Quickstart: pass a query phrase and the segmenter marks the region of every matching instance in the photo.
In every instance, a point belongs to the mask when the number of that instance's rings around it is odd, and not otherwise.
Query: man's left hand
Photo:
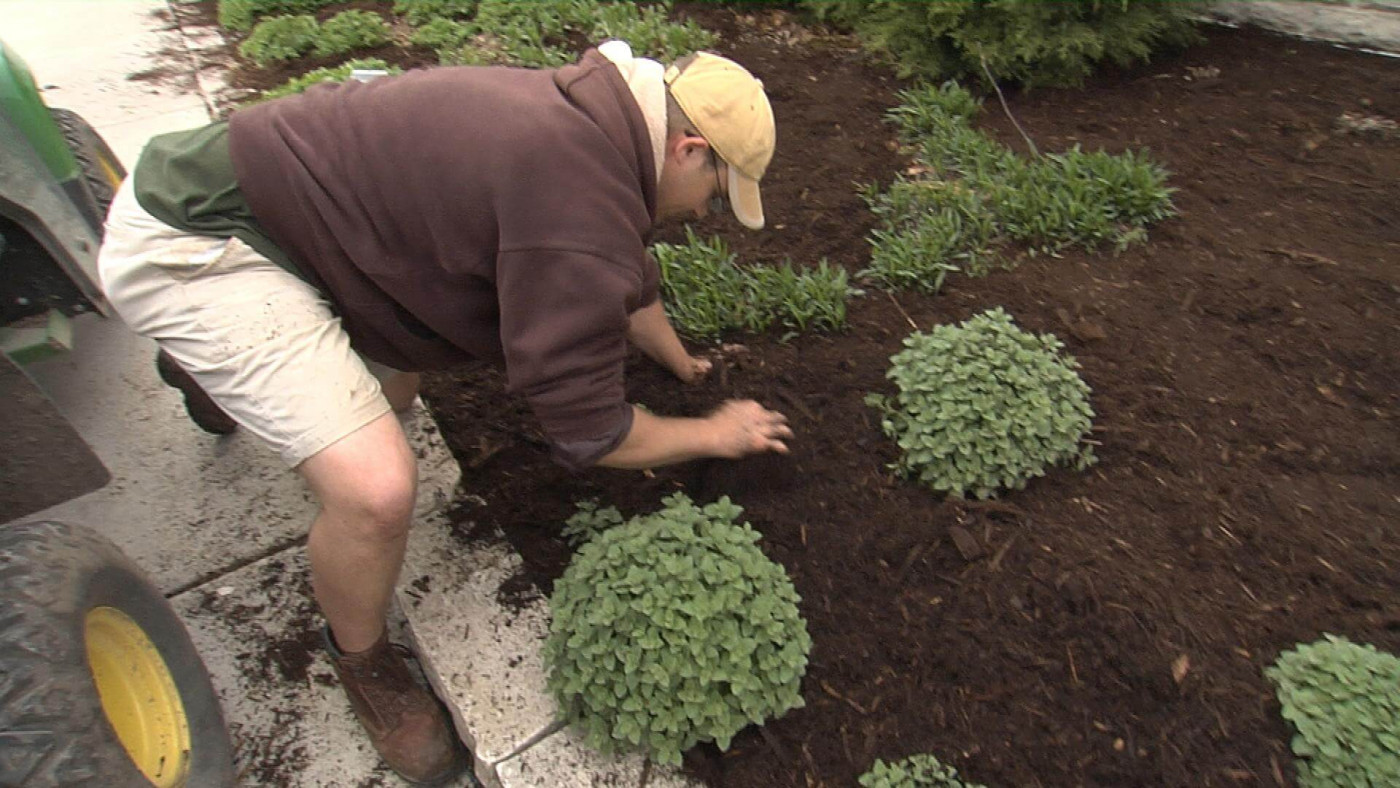
[[[675,370],[676,376],[683,382],[689,384],[697,383],[704,379],[712,369],[713,363],[710,359],[696,356],[688,356],[679,369]]]

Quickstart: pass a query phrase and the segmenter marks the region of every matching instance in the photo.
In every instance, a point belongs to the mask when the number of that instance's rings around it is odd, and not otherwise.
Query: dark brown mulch
[[[570,556],[557,531],[577,499],[599,497],[631,514],[652,509],[671,490],[734,498],[796,583],[815,643],[804,689],[807,707],[738,737],[726,754],[702,746],[688,754],[687,768],[716,786],[847,786],[874,761],[928,751],[987,785],[1244,786],[1290,783],[1289,735],[1263,672],[1281,650],[1329,631],[1400,653],[1400,433],[1395,424],[1400,367],[1395,350],[1400,318],[1400,144],[1336,131],[1342,111],[1400,118],[1400,63],[1248,30],[1211,29],[1204,44],[1145,67],[1103,75],[1083,89],[1009,96],[1013,112],[1042,149],[1146,147],[1172,171],[1180,216],[1153,229],[1150,244],[1117,255],[1074,252],[977,279],[955,279],[937,296],[870,294],[853,304],[848,332],[779,342],[776,336],[730,338],[745,344],[704,384],[685,388],[640,359],[629,368],[629,394],[662,414],[702,414],[726,397],[754,397],[789,414],[798,433],[791,457],[691,463],[648,476],[600,469],[572,476],[552,464],[525,407],[503,393],[499,374],[481,369],[431,376],[425,392],[473,492],[487,502],[461,510],[462,538],[499,526],[524,557],[528,572],[502,593],[546,592]],[[862,397],[884,389],[887,361],[910,329],[957,321],[1000,304],[1026,329],[1055,332],[1068,343],[1093,391],[1100,463],[1086,473],[1057,472],[993,504],[944,500],[889,475],[893,453]],[[807,31],[771,11],[736,19],[729,10],[693,5],[681,10],[724,34],[720,47],[765,79],[779,119],[779,152],[764,186],[770,229],[754,235],[721,218],[699,224],[701,233],[722,232],[743,261],[813,263],[822,256],[855,272],[867,263],[870,220],[852,184],[888,180],[904,165],[880,116],[895,100],[896,82],[844,39]],[[980,120],[999,140],[1025,147],[992,100]]]
[[[1012,110],[1042,149],[1147,147],[1172,170],[1180,216],[1151,231],[1151,243],[1118,256],[1071,253],[974,280],[958,279],[934,297],[873,292],[853,306],[849,333],[779,343],[773,338],[736,338],[749,348],[703,385],[687,389],[640,360],[628,373],[631,395],[665,414],[701,414],[725,397],[754,397],[789,414],[799,435],[790,458],[693,463],[646,477],[601,469],[574,477],[551,466],[525,412],[488,372],[434,377],[427,396],[464,468],[466,488],[489,502],[462,515],[504,529],[542,588],[563,569],[570,553],[556,535],[574,500],[596,496],[631,513],[650,510],[668,490],[734,497],[797,584],[815,643],[802,708],[767,726],[778,748],[750,730],[725,754],[697,747],[687,765],[711,784],[728,786],[849,785],[874,761],[930,751],[987,785],[1271,785],[1292,779],[1287,731],[1262,671],[1283,648],[1332,632],[1400,652],[1400,577],[1396,330],[1400,325],[1400,145],[1334,132],[1333,122],[1345,110],[1400,117],[1400,63],[1249,31],[1210,30],[1207,43],[1143,68],[1104,76],[1082,90],[1011,95]],[[911,328],[956,321],[997,304],[1006,307],[1026,329],[1055,332],[1069,344],[1093,390],[1100,463],[1087,473],[1056,472],[993,505],[945,501],[888,475],[893,452],[861,398],[883,389],[888,357]],[[901,165],[880,114],[894,102],[895,82],[837,39],[789,43],[797,29],[764,16],[736,26],[724,12],[694,12],[726,35],[722,47],[766,80],[779,119],[780,149],[764,186],[771,230],[749,235],[724,219],[704,222],[701,232],[722,232],[744,262],[831,260],[855,271],[867,263],[869,219],[851,184],[889,180]],[[1025,148],[993,100],[981,121],[1005,143]]]

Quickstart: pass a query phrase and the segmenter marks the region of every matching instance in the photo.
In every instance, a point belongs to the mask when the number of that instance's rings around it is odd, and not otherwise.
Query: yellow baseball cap
[[[665,81],[677,103],[718,155],[728,164],[728,197],[734,213],[741,223],[753,230],[765,226],[759,184],[774,153],[776,137],[773,112],[761,82],[742,66],[727,58],[707,52],[699,52],[682,70],[673,64],[665,72]]]

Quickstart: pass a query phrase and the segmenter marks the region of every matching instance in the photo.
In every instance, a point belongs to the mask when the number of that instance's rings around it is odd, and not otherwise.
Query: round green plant
[[[679,764],[681,752],[700,742],[712,741],[725,750],[735,734],[750,723],[759,724],[804,704],[799,690],[812,640],[797,607],[799,597],[784,570],[758,549],[759,533],[737,519],[742,509],[725,498],[702,508],[680,493],[664,499],[664,509],[609,528],[583,544],[556,585],[550,600],[553,618],[543,651],[549,685],[566,720],[582,729],[590,746],[605,752],[637,748],[664,764]]]
[[[1290,744],[1295,755],[1298,783],[1302,788],[1321,788],[1325,786],[1400,786],[1400,658],[1369,645],[1361,645],[1327,634],[1325,639],[1284,652],[1264,674],[1275,684],[1283,715],[1297,731]]]
[[[872,769],[859,778],[859,784],[864,788],[986,788],[984,786],[959,779],[957,770],[940,762],[933,754],[919,754],[894,763],[888,763],[878,759]]]
[[[956,325],[938,326],[928,333],[916,332],[904,340],[904,349],[892,357],[888,376],[899,388],[894,398],[871,394],[865,401],[882,412],[882,429],[903,450],[893,468],[939,492],[986,499],[1005,489],[1022,489],[1028,481],[1056,465],[1070,465],[1082,469],[1096,460],[1086,440],[1094,413],[1089,403],[1089,388],[1077,374],[1078,362],[1062,352],[1064,345],[1051,334],[1036,335],[1020,330],[1000,307]]]

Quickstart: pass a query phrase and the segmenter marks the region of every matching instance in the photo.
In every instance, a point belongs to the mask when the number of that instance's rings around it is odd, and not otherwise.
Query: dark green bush
[[[819,15],[854,30],[867,47],[890,58],[902,76],[921,76],[933,79],[983,77],[983,63],[997,79],[1017,82],[1029,86],[1078,85],[1104,60],[1125,64],[1146,59],[1157,49],[1194,40],[1188,14],[1197,3],[1174,0],[942,0],[915,2],[903,0],[805,0],[804,5]]]
[[[315,53],[322,56],[327,56],[380,45],[389,41],[391,33],[389,26],[378,14],[361,10],[349,10],[339,13],[322,23],[314,49]]]
[[[799,688],[812,642],[797,607],[798,596],[783,568],[766,557],[758,547],[759,533],[737,519],[742,510],[726,498],[701,508],[679,493],[665,499],[663,510],[619,524],[614,513],[585,512],[590,524],[608,527],[585,541],[555,586],[550,602],[553,618],[543,650],[549,685],[566,720],[581,727],[589,745],[605,752],[638,748],[664,764],[679,764],[681,751],[709,740],[726,750],[737,731],[804,705]]]
[[[1085,443],[1093,416],[1088,387],[1076,372],[1077,362],[1063,353],[1063,344],[1051,334],[1034,335],[1017,328],[1008,314],[998,307],[955,326],[939,326],[926,333],[917,331],[904,340],[904,349],[892,357],[888,376],[899,389],[893,399],[873,393],[865,400],[882,413],[882,429],[902,450],[893,468],[938,492],[961,497],[970,494],[985,500],[1001,490],[1019,489],[1054,465],[1072,465],[1081,469],[1096,461],[1091,446]]]
[[[240,53],[258,65],[264,67],[278,61],[294,59],[308,52],[315,46],[319,32],[319,26],[315,18],[309,15],[295,15],[269,18],[259,22],[250,35],[240,46]]]

